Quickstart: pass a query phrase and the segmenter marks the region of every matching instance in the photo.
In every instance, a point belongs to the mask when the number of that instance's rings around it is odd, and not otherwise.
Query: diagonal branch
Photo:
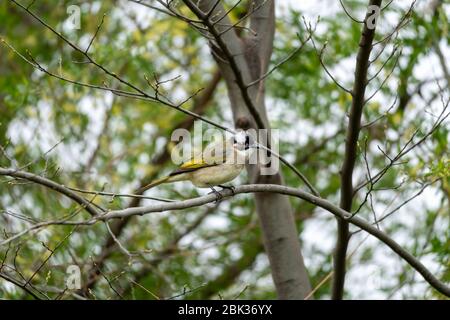
[[[234,73],[236,82],[239,87],[246,106],[248,110],[254,119],[259,129],[267,128],[265,122],[258,111],[247,89],[248,87],[244,78],[242,70],[244,64],[239,65],[235,58],[235,53],[233,53],[227,44],[232,43],[236,44],[241,42],[233,30],[222,35],[214,23],[207,14],[202,11],[199,7],[189,0],[184,0],[184,2],[189,9],[207,26],[209,31],[213,36],[218,46]],[[228,39],[225,41],[224,37],[229,37],[231,36],[236,39]],[[224,16],[224,20],[228,22],[228,18]],[[220,6],[215,10],[219,10]]]
[[[349,211],[345,210],[322,198],[301,190],[276,184],[251,184],[247,185],[238,186],[232,191],[227,189],[220,191],[221,199],[229,198],[237,194],[256,193],[274,193],[292,196],[302,199],[329,212],[341,220],[354,225],[374,236],[384,243],[413,267],[417,271],[418,271],[429,284],[444,295],[450,297],[450,288],[443,283],[438,279],[417,259],[404,249],[390,237],[367,221],[357,216],[352,215]],[[113,219],[123,219],[138,215],[140,216],[156,212],[161,212],[173,210],[181,210],[200,206],[217,201],[217,194],[208,194],[208,195],[181,201],[165,203],[157,203],[147,206],[130,208],[108,211],[100,215],[95,215],[90,220],[76,221],[67,221],[64,225],[88,225]],[[47,179],[43,181],[36,179],[34,175],[22,171],[1,169],[0,175],[19,175],[25,179],[30,179],[47,187],[62,193],[70,191],[65,187]],[[91,206],[88,202],[87,206]]]
[[[198,91],[187,99],[178,104],[174,104],[166,99],[160,99],[157,94],[153,96],[149,94],[143,89],[133,84],[94,60],[86,51],[82,49],[59,33],[53,28],[38,16],[22,5],[15,0],[9,0],[21,8],[72,48],[80,53],[86,58],[88,62],[101,70],[107,75],[117,80],[122,84],[132,89],[137,92],[126,91],[103,86],[95,85],[66,78],[60,75],[53,73],[41,65],[30,55],[29,60],[25,57],[9,44],[4,39],[0,38],[0,42],[2,42],[29,64],[50,76],[66,82],[81,86],[99,90],[108,91],[119,96],[127,97],[147,101],[158,102],[165,106],[176,110],[186,114],[220,129],[236,135],[236,131],[219,124],[194,112],[181,107],[190,99],[197,95]],[[266,146],[259,144],[259,147],[265,150],[270,154],[276,157],[299,177],[314,194],[318,195],[317,191],[302,173],[283,157],[271,150],[270,145]],[[236,36],[237,42],[241,41],[235,34],[234,29],[233,32],[228,32],[220,34],[219,38],[232,36]],[[247,89],[242,79],[242,87],[249,98]],[[243,63],[238,67],[245,68],[246,66],[245,61],[240,61]],[[237,68],[238,72],[241,69]]]
[[[116,221],[111,226],[111,232],[104,241],[100,250],[101,254],[97,257],[95,262],[97,266],[92,265],[88,273],[88,279],[82,291],[85,296],[87,294],[87,290],[94,287],[98,279],[98,266],[103,267],[104,263],[112,254],[116,245],[113,236],[119,237],[130,222],[131,218],[127,218]],[[197,95],[193,100],[193,110],[196,114],[203,115],[213,98],[215,92],[222,78],[219,70],[215,70],[213,74],[212,78],[201,94]],[[151,160],[151,166],[160,167],[170,159],[170,155],[168,145],[163,150]],[[154,172],[141,179],[139,186],[136,190],[143,190],[142,188],[150,183],[154,179],[158,170],[154,170]],[[189,117],[174,126],[174,128],[183,128],[188,130],[192,128],[195,118]],[[139,192],[134,192],[134,196],[138,196],[133,198],[128,205],[128,207],[136,207],[140,205],[142,199],[147,197],[143,195],[139,196]]]
[[[51,180],[32,173],[27,172],[11,168],[0,168],[0,176],[8,176],[16,178],[22,179],[33,182],[37,184],[42,185],[59,193],[64,195],[80,205],[82,207],[90,214],[93,216],[97,216],[100,212],[91,202],[77,194],[77,193],[64,186],[57,183]]]
[[[229,190],[224,190],[220,192],[223,198],[227,198],[237,194],[245,193],[264,192],[271,192],[298,197],[327,211],[339,218],[346,221],[367,232],[381,241],[413,267],[416,271],[420,273],[423,277],[430,285],[443,294],[450,297],[450,288],[434,276],[422,263],[403,248],[388,235],[365,220],[356,216],[324,199],[301,190],[279,185],[275,185],[253,184],[254,185],[247,185],[237,186],[233,192]],[[93,218],[96,220],[106,220],[126,217],[136,215],[144,215],[153,212],[161,212],[171,210],[180,210],[203,205],[216,201],[216,195],[210,194],[205,196],[173,203],[154,204],[149,206],[112,211],[100,217]]]
[[[244,74],[249,74],[248,66],[246,61],[242,59],[237,60],[236,57],[242,55],[243,47],[242,49],[241,40],[232,29],[230,32],[222,33],[216,27],[215,23],[210,20],[209,16],[202,11],[202,10],[189,0],[183,0],[186,4],[197,17],[203,21],[211,33],[215,38],[218,45],[230,66],[235,78],[236,83],[241,93],[244,102],[247,109],[254,119],[259,130],[266,128],[266,121],[258,110],[250,94],[249,90],[251,87],[247,83],[251,79],[244,79]],[[258,147],[268,151],[268,154],[273,155],[289,168],[303,181],[313,194],[319,195],[318,191],[313,186],[303,174],[283,157],[272,151],[269,144],[265,146],[259,143]],[[256,10],[260,10],[262,7],[267,6],[268,3],[264,2],[258,5]],[[234,46],[231,50],[227,44],[231,44]],[[223,10],[219,5],[215,10]],[[266,69],[267,65],[263,68]],[[259,79],[260,75],[257,76]]]

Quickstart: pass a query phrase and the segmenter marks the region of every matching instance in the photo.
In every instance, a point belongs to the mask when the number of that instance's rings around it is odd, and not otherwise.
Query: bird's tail
[[[135,193],[137,194],[141,194],[148,190],[149,189],[164,183],[167,182],[169,182],[170,176],[166,176],[166,177],[161,178],[154,181],[137,190]]]

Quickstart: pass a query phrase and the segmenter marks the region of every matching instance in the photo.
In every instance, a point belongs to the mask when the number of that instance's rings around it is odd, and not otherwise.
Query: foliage
[[[89,63],[53,33],[9,1],[0,2],[0,37],[16,49],[16,53],[3,43],[0,47],[0,123],[1,167],[16,167],[48,177],[66,186],[89,190],[102,190],[118,193],[131,193],[144,181],[149,181],[174,169],[169,158],[154,160],[172,146],[169,141],[172,130],[189,117],[159,103],[127,98],[65,82],[38,71],[17,54],[33,58],[55,74],[86,83],[121,88],[120,83]],[[52,226],[31,232],[0,248],[0,256],[5,258],[1,271],[23,280],[32,277],[29,286],[53,298],[78,298],[64,289],[69,264],[81,266],[84,284],[88,282],[90,270],[100,269],[97,280],[86,293],[86,297],[103,299],[218,298],[272,299],[276,297],[252,197],[241,195],[216,205],[131,218],[118,238],[120,242],[133,256],[128,255],[115,244],[110,247],[107,259],[101,260],[109,234],[105,223],[88,226]],[[351,96],[336,85],[320,64],[320,50],[324,44],[323,61],[344,87],[351,89],[361,27],[338,8],[336,14],[322,17],[312,38],[302,50],[277,68],[266,80],[270,124],[281,131],[280,153],[290,160],[319,189],[321,196],[335,203],[339,202],[340,172],[344,151],[346,116],[351,104]],[[99,29],[98,34],[89,51],[96,60],[131,83],[154,93],[146,78],[152,83],[180,77],[161,85],[161,92],[179,102],[211,84],[216,68],[204,37],[184,22],[130,1],[81,1],[81,30],[69,29],[67,8],[74,1],[36,1],[31,8],[40,18],[84,49]],[[416,9],[410,20],[369,69],[369,77],[384,67],[380,74],[368,87],[368,95],[375,92],[392,70],[392,74],[381,90],[364,108],[363,123],[382,117],[376,123],[362,129],[358,146],[359,155],[354,180],[356,184],[366,179],[365,144],[372,175],[388,164],[385,153],[394,157],[417,130],[416,141],[429,131],[449,95],[448,86],[433,48],[437,43],[448,51],[448,8],[443,7],[434,14]],[[393,166],[376,185],[372,196],[362,207],[358,215],[370,221],[390,211],[429,184],[421,194],[381,223],[381,228],[427,264],[439,279],[448,283],[450,276],[449,218],[450,182],[447,121],[422,144],[404,157],[400,165]],[[443,298],[377,242],[369,240],[360,231],[351,239],[348,282],[346,298]],[[2,176],[0,187],[2,231],[1,241],[28,227],[31,223],[58,219],[71,213],[86,220],[90,216],[71,201],[47,188]],[[317,286],[332,269],[330,242],[335,230],[333,218],[310,204],[292,198],[297,225],[312,286]],[[315,15],[300,6],[296,9],[284,5],[277,19],[272,65],[282,60],[306,38],[308,31],[301,16],[314,23]],[[225,85],[221,81],[202,114],[228,127],[233,126]],[[175,199],[188,199],[205,192],[181,183],[152,189],[147,195]],[[382,15],[382,26],[374,41],[383,40],[407,8],[392,3]],[[127,207],[133,199],[85,195],[94,203],[112,209]],[[9,299],[32,298],[27,292],[0,278],[0,297]],[[367,292],[360,281],[375,265],[383,276]],[[282,166],[286,185],[304,187],[292,171]],[[365,12],[366,1],[347,1],[349,9],[360,16]],[[315,293],[315,299],[329,298],[330,283],[326,280]],[[354,201],[354,211],[364,200],[369,185],[361,189]],[[387,62],[395,43],[402,48],[397,63],[395,57]],[[246,11],[244,0],[233,12],[234,21]],[[196,96],[183,107],[195,109]],[[430,60],[437,70],[428,73]],[[236,183],[247,182],[245,174]],[[104,24],[98,29],[104,13]],[[147,199],[141,205],[153,202]]]

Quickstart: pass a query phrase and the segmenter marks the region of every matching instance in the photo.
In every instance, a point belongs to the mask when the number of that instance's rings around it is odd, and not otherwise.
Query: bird
[[[221,196],[214,187],[218,186],[224,189],[230,189],[234,193],[234,187],[226,186],[224,184],[234,180],[241,172],[244,168],[247,161],[250,157],[256,147],[256,143],[250,143],[254,139],[246,132],[240,132],[227,139],[211,143],[205,147],[203,151],[182,164],[168,175],[154,181],[139,189],[137,193],[141,194],[148,190],[161,184],[170,183],[181,181],[189,181],[195,186],[199,188],[210,188],[219,199]]]

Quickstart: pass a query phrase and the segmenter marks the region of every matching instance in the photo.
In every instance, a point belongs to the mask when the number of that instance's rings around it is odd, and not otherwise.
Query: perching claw
[[[216,196],[216,201],[215,201],[216,203],[220,201],[221,199],[222,201],[223,196],[216,190],[215,190],[213,186],[208,186],[210,187],[212,191],[208,194],[214,193]]]
[[[235,195],[235,187],[233,186],[217,185],[223,189],[226,189],[231,191],[233,196]]]

